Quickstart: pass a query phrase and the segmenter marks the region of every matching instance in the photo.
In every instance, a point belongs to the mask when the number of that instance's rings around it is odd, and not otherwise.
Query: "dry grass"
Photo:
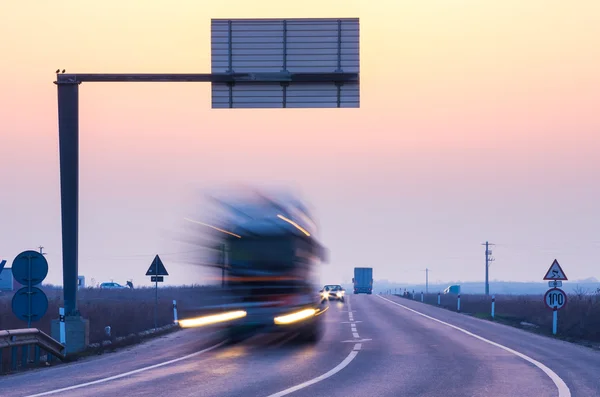
[[[558,329],[557,336],[567,340],[589,342],[596,344],[600,342],[600,294],[570,294],[565,307],[558,312]],[[545,334],[551,334],[552,328],[552,311],[545,306],[542,295],[496,295],[495,320],[515,326],[528,329]],[[469,295],[461,294],[461,312],[484,318],[491,319],[491,298],[484,295]],[[457,295],[441,295],[441,306],[449,310],[457,311]],[[437,294],[424,294],[424,302],[433,305],[437,305]],[[415,298],[420,301],[421,297],[418,293]]]
[[[146,288],[115,290],[97,289],[89,288],[79,291],[78,305],[81,315],[90,321],[90,344],[100,344],[98,351],[104,350],[103,341],[112,340],[109,349],[140,340],[137,334],[154,328],[155,288]],[[194,286],[186,287],[158,288],[157,326],[162,327],[173,323],[173,300],[177,301],[178,313],[182,319],[181,314],[203,312],[202,307],[214,303],[219,297],[218,290],[211,287]],[[58,318],[59,307],[63,306],[62,289],[49,287],[42,288],[48,297],[49,305],[47,313],[40,321],[32,323],[32,328],[38,328],[51,336],[51,321]],[[0,293],[0,329],[12,329],[27,328],[27,323],[20,320],[12,313],[11,302],[14,293]],[[10,349],[2,349],[2,365],[4,372],[10,368]],[[105,326],[111,326],[111,338],[107,337],[104,330]],[[114,343],[117,338],[127,338],[128,342]],[[20,351],[17,361],[21,360]]]
[[[105,339],[104,326],[111,326],[112,337],[120,337],[150,329],[154,327],[154,316],[155,290],[151,288],[145,288],[117,290],[88,289],[79,290],[79,309],[82,316],[90,321],[90,343],[98,343]],[[207,287],[176,287],[172,288],[159,288],[157,318],[159,327],[173,322],[172,300],[177,300],[178,310],[197,306],[199,302],[205,302],[211,295],[211,289]],[[32,323],[32,326],[50,334],[51,320],[58,318],[58,310],[63,304],[62,289],[51,289],[45,288],[44,291],[48,297],[49,305],[47,313],[40,321]],[[0,329],[8,329],[27,328],[27,323],[20,320],[12,313],[11,305],[12,293],[0,295]]]

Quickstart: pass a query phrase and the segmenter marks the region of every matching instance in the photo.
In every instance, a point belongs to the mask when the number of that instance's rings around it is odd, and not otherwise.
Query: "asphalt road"
[[[221,332],[202,329],[185,330],[122,351],[78,362],[0,378],[0,396],[147,396],[262,396],[266,397],[299,396],[489,396],[493,397],[600,396],[600,352],[440,309],[397,297],[368,295],[351,295],[345,304],[333,302],[325,315],[326,329],[324,337],[316,346],[294,344],[284,338],[271,336],[255,337],[236,345],[213,347],[223,340]]]

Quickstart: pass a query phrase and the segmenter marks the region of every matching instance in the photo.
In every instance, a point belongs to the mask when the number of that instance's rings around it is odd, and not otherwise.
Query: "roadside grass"
[[[558,313],[558,324],[557,335],[552,335],[552,311],[547,308],[543,300],[543,295],[495,295],[495,318],[491,318],[491,296],[468,294],[461,294],[460,312],[478,318],[496,322],[564,340],[599,349],[600,345],[600,294],[569,294],[567,303]],[[438,306],[438,294],[423,294],[423,303],[444,308],[451,311],[457,312],[457,295],[440,295],[440,305]],[[414,301],[421,302],[421,294],[416,294]],[[395,295],[412,301],[412,297]]]

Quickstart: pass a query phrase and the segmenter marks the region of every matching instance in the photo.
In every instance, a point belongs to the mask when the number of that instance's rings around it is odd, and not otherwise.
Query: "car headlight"
[[[338,298],[341,298],[343,294],[342,292],[338,291],[336,294]]]

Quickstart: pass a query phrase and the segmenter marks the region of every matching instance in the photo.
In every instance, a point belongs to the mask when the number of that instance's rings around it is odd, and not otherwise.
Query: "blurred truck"
[[[353,286],[354,294],[364,293],[368,294],[372,294],[373,284],[373,269],[369,267],[355,267],[354,269]]]
[[[226,299],[220,306],[221,316],[227,317],[226,330],[230,342],[236,342],[256,333],[274,332],[297,333],[300,339],[314,343],[320,339],[323,329],[323,313],[328,309],[322,305],[317,279],[319,265],[326,260],[326,251],[316,238],[317,229],[315,221],[302,202],[291,198],[277,198],[256,191],[249,197],[227,197],[223,199],[214,199],[224,211],[215,224],[207,225],[212,231],[212,245],[221,263],[223,293]]]

